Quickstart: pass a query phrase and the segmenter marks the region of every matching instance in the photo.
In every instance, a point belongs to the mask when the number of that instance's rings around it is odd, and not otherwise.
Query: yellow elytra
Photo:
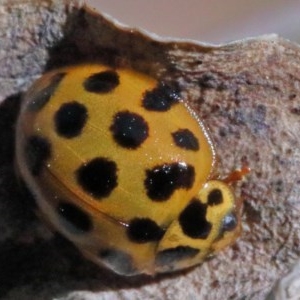
[[[16,163],[19,172],[35,197],[42,216],[60,232],[70,240],[88,257],[97,263],[105,266],[120,274],[129,275],[145,273],[169,272],[198,264],[213,253],[234,242],[240,232],[240,206],[228,182],[211,178],[215,167],[215,151],[207,129],[181,98],[179,85],[158,81],[146,75],[130,69],[115,69],[99,64],[89,64],[63,68],[46,74],[36,81],[26,94],[17,124],[16,145]]]

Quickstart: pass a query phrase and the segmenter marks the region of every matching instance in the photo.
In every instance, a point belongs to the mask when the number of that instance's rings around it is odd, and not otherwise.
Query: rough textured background
[[[1,0],[0,5],[0,99],[4,101],[0,108],[0,299],[10,300],[15,299],[31,300],[46,299],[74,300],[79,299],[256,299],[265,299],[276,280],[286,273],[299,257],[300,225],[299,221],[300,205],[300,47],[285,40],[272,36],[243,41],[219,47],[204,46],[196,43],[152,39],[133,30],[118,28],[102,17],[80,7],[80,3],[73,1],[17,1]],[[253,170],[239,190],[245,199],[243,222],[244,231],[239,241],[212,260],[187,272],[167,276],[123,278],[101,269],[83,259],[73,246],[60,237],[49,233],[33,213],[34,205],[29,195],[19,189],[13,171],[14,127],[22,92],[46,69],[87,60],[103,61],[113,65],[127,65],[165,80],[177,80],[180,84],[185,98],[210,128],[220,157],[220,171],[223,175],[244,164],[248,164]],[[275,291],[269,299],[275,299]]]

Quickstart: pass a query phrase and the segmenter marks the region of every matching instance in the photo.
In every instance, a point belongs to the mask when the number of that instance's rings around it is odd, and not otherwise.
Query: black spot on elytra
[[[73,102],[64,103],[57,111],[54,116],[55,129],[58,135],[67,138],[73,138],[80,135],[86,123],[88,115],[86,107],[82,104],[75,101],[71,101]]]
[[[57,206],[57,210],[59,217],[60,215],[60,220],[63,226],[70,232],[76,234],[85,233],[91,231],[93,227],[92,221],[87,213],[77,206],[71,203],[66,202],[62,202]]]
[[[201,250],[192,247],[186,246],[177,246],[179,247],[165,249],[165,250],[158,252],[156,259],[156,264],[162,266],[169,266],[177,263],[177,262],[182,260],[194,258],[200,251]]]
[[[26,162],[29,169],[32,175],[36,176],[40,174],[41,171],[44,166],[46,161],[50,158],[51,154],[51,145],[47,139],[43,137],[39,136],[30,136],[26,142],[25,149],[24,148],[25,154],[24,152]]]
[[[129,254],[117,249],[101,249],[98,254],[99,258],[113,270],[117,273],[119,274],[126,275],[132,275],[136,273],[137,271],[134,267],[132,258]]]
[[[213,190],[209,192],[208,197],[207,205],[208,204],[210,206],[218,205],[222,203],[223,202],[223,198],[222,191],[219,189],[213,189]]]
[[[107,70],[109,71],[105,71],[93,74],[84,81],[83,85],[86,91],[93,93],[108,93],[115,89],[119,84],[119,77],[116,71]]]
[[[221,232],[229,231],[233,231],[236,227],[238,223],[237,217],[235,213],[234,212],[230,212],[230,213],[226,215],[223,219],[221,228]]]
[[[181,227],[183,232],[188,236],[192,238],[203,239],[207,238],[212,228],[212,224],[206,220],[207,205],[202,203],[196,199],[193,199],[181,213],[179,217],[179,223]]]
[[[149,130],[147,122],[143,118],[143,117],[135,113],[127,111],[118,112],[114,117],[112,125],[111,124],[110,129],[117,144],[125,148],[135,149],[141,145],[145,140],[148,136],[148,130]]]
[[[150,170],[146,170],[146,178],[144,182],[148,197],[155,201],[161,201],[168,200],[172,195],[176,189],[183,188],[188,189],[192,187],[194,180],[195,176],[195,172],[194,167],[189,165],[185,163],[173,163],[156,166]]]
[[[136,218],[132,220],[131,220],[129,225],[127,229],[127,234],[130,240],[137,243],[145,243],[154,241],[158,241],[162,238],[164,234],[164,230],[157,225],[153,220],[146,218]]]
[[[172,136],[175,143],[178,147],[188,150],[192,150],[195,151],[199,150],[199,144],[198,140],[192,132],[188,129],[180,129],[175,132],[172,133]]]
[[[58,86],[64,77],[65,77],[66,73],[58,73],[53,75],[50,79],[50,84],[49,82],[48,86],[41,90],[37,93],[32,93],[33,97],[28,100],[30,101],[28,104],[27,109],[31,111],[38,111],[42,109],[47,103],[55,92]]]
[[[147,91],[144,96],[142,105],[146,109],[150,111],[158,111],[162,112],[167,111],[171,108],[171,106],[179,102],[179,91],[178,87],[174,85],[175,86],[168,85],[164,83],[160,83],[157,87],[150,91]]]
[[[83,189],[93,197],[100,199],[109,196],[110,194],[117,185],[117,167],[116,163],[112,161],[105,158],[97,157],[88,162],[83,164],[76,172],[76,177],[79,184]]]

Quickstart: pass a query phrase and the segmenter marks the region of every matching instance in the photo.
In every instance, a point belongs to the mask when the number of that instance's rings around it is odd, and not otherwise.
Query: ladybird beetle
[[[16,169],[36,199],[40,215],[58,231],[71,241],[91,260],[110,269],[119,274],[130,275],[142,273],[151,274],[178,270],[199,264],[206,258],[235,241],[240,231],[240,206],[234,195],[230,182],[213,178],[216,161],[214,147],[208,132],[203,124],[181,98],[178,86],[159,81],[146,75],[130,69],[115,69],[99,64],[88,64],[63,68],[48,73],[35,82],[26,94],[17,123],[16,136]]]

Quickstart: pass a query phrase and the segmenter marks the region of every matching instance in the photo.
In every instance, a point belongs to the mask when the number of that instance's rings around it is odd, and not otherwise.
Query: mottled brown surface
[[[60,1],[2,1],[0,5],[0,99],[5,100],[0,109],[0,230],[0,299],[176,299],[264,299],[275,281],[293,265],[299,256],[300,170],[300,47],[285,40],[272,36],[243,41],[219,47],[213,47],[187,42],[163,42],[129,30],[119,29],[103,18],[83,9],[77,9],[75,0],[65,4]],[[247,163],[253,171],[240,188],[245,200],[242,237],[234,246],[221,253],[218,257],[190,271],[171,276],[122,278],[100,269],[81,258],[74,248],[61,238],[50,235],[33,213],[33,205],[28,196],[18,189],[13,170],[13,132],[20,99],[20,94],[45,69],[86,60],[100,61],[113,65],[128,65],[162,79],[178,81],[183,90],[182,94],[211,130],[220,160],[220,173],[224,174]]]

